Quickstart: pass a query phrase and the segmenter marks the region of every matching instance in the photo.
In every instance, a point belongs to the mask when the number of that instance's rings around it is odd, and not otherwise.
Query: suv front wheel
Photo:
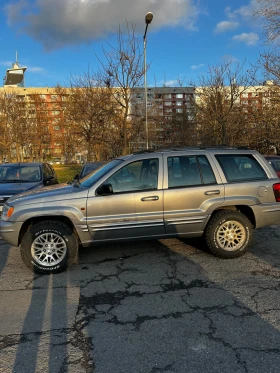
[[[243,255],[246,251],[251,241],[252,233],[252,225],[248,218],[240,212],[234,211],[225,211],[227,210],[216,213],[211,219],[206,228],[205,235],[206,243],[209,249],[213,254],[222,258],[234,258]]]
[[[21,244],[21,253],[22,259],[26,266],[31,270],[38,273],[47,274],[60,272],[64,270],[73,263],[77,255],[78,249],[78,241],[77,237],[71,228],[66,224],[62,222],[47,220],[33,225],[28,229],[23,238]]]

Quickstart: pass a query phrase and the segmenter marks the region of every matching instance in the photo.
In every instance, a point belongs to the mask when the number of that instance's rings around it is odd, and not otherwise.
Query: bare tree
[[[271,45],[271,49],[261,53],[260,58],[258,64],[263,67],[267,80],[273,80],[275,84],[279,85],[280,79],[280,57],[279,53],[280,39],[280,4],[279,0],[257,0],[260,6],[260,7],[255,13],[255,17],[264,20],[263,26],[264,36],[266,44]]]
[[[143,52],[140,46],[140,41],[135,34],[135,26],[126,24],[126,32],[123,32],[120,26],[116,34],[116,46],[107,43],[108,49],[103,48],[104,60],[98,57],[101,67],[100,71],[103,83],[108,87],[114,87],[116,90],[113,98],[122,109],[122,131],[121,135],[123,139],[122,153],[126,154],[128,150],[128,137],[130,136],[129,129],[130,105],[132,89],[138,87],[142,84],[142,79],[144,75],[143,56]]]
[[[261,54],[260,57],[259,64],[264,70],[264,75],[266,76],[266,80],[272,80],[275,85],[280,86],[280,59],[279,50],[275,49],[277,50],[270,50]]]
[[[264,19],[264,23],[263,28],[267,44],[270,44],[276,41],[279,46],[280,42],[280,4],[279,0],[257,0],[260,6],[260,7],[255,13],[255,17],[260,17]]]
[[[117,121],[113,124],[113,120],[117,115],[117,110],[112,100],[113,94],[113,90],[101,84],[101,80],[98,74],[88,71],[79,76],[70,76],[70,88],[66,89],[57,86],[57,92],[66,97],[64,112],[64,130],[62,127],[62,133],[64,133],[65,140],[71,136],[71,135],[82,142],[86,144],[88,160],[99,160],[101,150],[103,145],[110,142],[111,134],[115,130]]]
[[[36,92],[29,96],[28,110],[29,110],[28,118],[29,138],[30,158],[38,160],[45,160],[48,155],[49,155],[51,142],[51,134],[49,126],[49,119],[47,107],[47,104],[40,94]]]
[[[0,141],[0,156],[2,160],[7,159],[9,154],[10,143],[10,139],[8,138],[7,129],[7,119],[5,113],[5,96],[1,94],[0,97],[0,134],[1,132]]]
[[[280,155],[280,107],[279,103],[280,97],[280,89],[273,86],[273,90],[271,92],[270,90],[266,91],[267,96],[266,100],[263,98],[263,104],[261,110],[256,110],[251,113],[249,120],[251,124],[251,136],[248,136],[248,143],[251,147],[256,149],[265,154],[272,152],[273,151]]]
[[[238,64],[233,70],[232,62],[227,62],[219,66],[209,68],[207,75],[202,75],[199,79],[200,86],[194,86],[195,88],[197,115],[197,124],[199,129],[202,142],[210,142],[218,144],[228,144],[231,137],[231,129],[240,124],[239,115],[240,97],[251,85],[251,81],[248,75],[243,73],[243,66]]]
[[[24,156],[24,151],[26,143],[29,137],[29,132],[27,116],[27,106],[26,97],[17,95],[14,91],[5,92],[5,90],[1,96],[1,107],[3,124],[5,128],[4,134],[6,138],[7,143],[10,147],[10,159],[14,158],[18,161],[22,161]],[[11,151],[12,146],[15,150],[15,157]]]

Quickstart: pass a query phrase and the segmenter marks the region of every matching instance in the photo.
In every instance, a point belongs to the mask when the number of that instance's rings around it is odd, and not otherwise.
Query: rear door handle
[[[145,197],[141,198],[141,201],[152,201],[159,200],[159,197],[157,196],[148,196],[150,197]]]
[[[210,190],[212,191],[207,191],[203,194],[208,195],[216,195],[220,194],[220,190]]]

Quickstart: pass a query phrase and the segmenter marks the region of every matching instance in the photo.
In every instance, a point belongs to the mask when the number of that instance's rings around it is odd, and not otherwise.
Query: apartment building
[[[64,159],[63,152],[63,145],[62,141],[64,128],[63,124],[64,120],[63,115],[64,111],[64,97],[56,94],[56,88],[30,88],[10,86],[0,87],[0,94],[3,100],[10,100],[10,105],[19,106],[17,113],[18,117],[14,123],[10,123],[11,127],[15,127],[18,124],[19,131],[26,131],[26,141],[21,140],[21,144],[11,143],[9,151],[5,158],[15,160],[16,153],[20,153],[20,160],[26,159],[30,160],[34,160],[39,158],[43,160],[54,160],[61,163]],[[30,143],[30,139],[34,139],[33,144]],[[35,148],[38,139],[38,149]],[[24,128],[23,123],[27,123]],[[16,149],[19,145],[21,149]]]
[[[32,127],[34,134],[34,144],[27,141],[20,144],[21,159],[51,160],[57,162],[64,162],[67,156],[65,146],[67,139],[65,131],[66,125],[72,126],[67,122],[65,116],[65,108],[68,98],[71,93],[70,89],[64,89],[59,93],[56,88],[41,87],[43,88],[12,86],[0,87],[0,96],[10,97],[15,96],[18,100],[26,103],[23,116]],[[171,135],[176,128],[172,122],[175,118],[184,117],[189,124],[193,125],[193,133],[196,129],[196,107],[202,105],[207,87],[148,87],[147,92],[147,111],[149,138],[149,147],[180,145],[180,141],[174,144],[174,139]],[[270,80],[261,85],[252,87],[238,87],[238,92],[235,97],[235,104],[240,107],[245,116],[249,116],[256,111],[261,110],[266,105],[271,105],[280,102],[279,87],[275,86]],[[135,126],[135,117],[138,121],[141,131],[128,138],[129,152],[146,148],[145,120],[146,110],[145,92],[144,88],[132,89],[129,115],[130,121],[129,126]],[[79,161],[86,159],[87,152],[86,147],[80,143],[71,159]],[[15,160],[16,148],[17,144],[11,144],[9,154],[0,154],[7,159]],[[37,146],[35,140],[41,136],[45,137]],[[230,89],[226,86],[225,91]],[[38,125],[36,128],[36,120]]]
[[[194,112],[194,88],[190,87],[149,87],[147,90],[147,116],[149,135],[149,142],[151,147],[166,146],[171,145],[171,140],[169,131],[171,130],[171,122],[174,118],[184,114],[186,115],[189,121],[194,121],[195,117]],[[131,118],[142,118],[143,128],[144,131],[146,112],[146,105],[145,88],[136,88],[132,90],[130,108],[131,106]],[[131,139],[130,144],[132,149],[139,148],[145,148],[145,141],[137,139]]]

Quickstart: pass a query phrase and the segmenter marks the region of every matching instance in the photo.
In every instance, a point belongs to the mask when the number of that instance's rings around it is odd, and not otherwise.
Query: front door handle
[[[141,198],[141,201],[152,201],[159,200],[159,197],[157,196],[148,196],[150,197],[145,197]]]
[[[216,195],[220,194],[220,190],[210,190],[212,191],[207,191],[203,194],[208,195]]]

